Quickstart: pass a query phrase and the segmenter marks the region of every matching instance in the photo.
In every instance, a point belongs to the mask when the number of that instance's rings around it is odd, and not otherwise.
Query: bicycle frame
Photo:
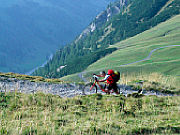
[[[90,89],[90,92],[96,84],[98,85],[101,90],[102,91],[106,93],[113,93],[113,90],[107,90],[103,89],[97,80],[97,77],[93,77],[95,78],[95,80],[93,84]]]

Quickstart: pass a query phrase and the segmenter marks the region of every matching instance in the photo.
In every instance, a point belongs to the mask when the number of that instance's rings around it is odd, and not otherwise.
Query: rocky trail
[[[48,94],[58,95],[61,97],[69,97],[67,98],[73,97],[79,95],[83,95],[82,92],[84,85],[80,84],[70,83],[61,83],[55,84],[57,83],[38,82],[33,82],[26,80],[19,80],[14,78],[10,78],[0,77],[0,92],[17,92],[30,94],[31,93],[42,92]],[[118,85],[118,86],[120,89],[121,94],[125,95],[126,96],[129,94],[138,93],[138,90],[133,90],[130,86],[124,85]],[[144,90],[143,89],[142,94],[147,95],[167,96],[177,96],[175,95],[162,93],[157,91],[148,91]],[[97,93],[106,94],[100,90],[97,91],[99,92]],[[96,92],[91,92],[91,94],[92,94]],[[89,90],[89,89],[90,88],[86,89]]]

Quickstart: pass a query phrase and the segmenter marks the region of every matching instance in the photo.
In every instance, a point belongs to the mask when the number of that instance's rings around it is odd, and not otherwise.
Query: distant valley
[[[71,42],[80,32],[88,26],[88,25],[98,13],[105,9],[110,2],[115,0],[103,0],[99,1],[93,0],[89,0],[85,2],[84,0],[60,0],[62,1],[56,0],[51,1],[47,0],[15,0],[11,1],[7,0],[1,0],[0,3],[0,61],[0,72],[12,72],[25,73],[38,66],[39,66],[47,60],[52,53],[66,44]]]

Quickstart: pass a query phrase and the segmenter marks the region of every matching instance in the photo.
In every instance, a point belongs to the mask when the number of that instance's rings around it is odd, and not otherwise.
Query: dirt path
[[[160,47],[152,50],[147,57],[141,60],[130,63],[121,65],[118,67],[125,66],[137,63],[148,60],[150,59],[153,53],[154,52],[158,50],[163,48],[174,47],[180,46],[180,45],[170,45],[168,46]]]

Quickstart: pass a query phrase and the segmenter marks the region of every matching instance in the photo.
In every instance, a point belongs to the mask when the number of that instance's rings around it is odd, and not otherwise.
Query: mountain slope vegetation
[[[36,67],[41,65],[48,57],[58,49],[64,45],[72,41],[93,19],[99,12],[105,9],[110,2],[115,0],[100,0],[102,1],[90,0],[86,1],[82,0],[60,0],[62,1],[56,0],[0,0],[0,30],[1,28],[0,37],[0,71],[5,72],[12,72],[25,73]]]
[[[177,15],[169,20],[160,24],[157,26],[133,37],[118,43],[112,46],[115,47],[115,46],[120,49],[119,50],[106,57],[91,65],[87,68],[87,71],[91,70],[95,70],[104,68],[113,68],[126,64],[141,60],[147,57],[150,52],[154,49],[161,47],[164,47],[170,45],[180,45],[180,15]],[[169,66],[174,66],[174,69],[179,70],[178,61],[180,57],[179,51],[180,47],[178,46],[174,46],[170,47],[164,48],[158,50],[154,52],[149,60],[125,66],[126,70],[129,67],[135,66],[139,66],[141,67],[149,64],[162,63],[162,64],[169,63]],[[165,73],[170,74],[172,73],[172,75],[180,74],[180,72],[173,73],[169,71]],[[156,72],[161,72],[164,68],[160,67],[158,67],[162,69],[162,70],[156,69]],[[176,61],[176,65],[170,64],[170,62],[174,62]],[[152,72],[151,70],[147,70],[147,71]],[[133,70],[137,72],[139,71],[135,70]]]
[[[84,77],[88,78],[92,76],[92,73],[97,73],[102,70],[114,69],[119,70],[123,74],[131,75],[132,74],[137,77],[139,75],[146,75],[154,72],[166,75],[170,75],[175,77],[176,79],[180,80],[179,76],[180,72],[179,73],[180,69],[179,70],[180,64],[180,56],[179,52],[180,50],[180,46],[170,46],[171,45],[180,45],[180,15],[176,15],[170,19],[165,22],[161,23],[155,27],[151,28],[151,29],[146,31],[126,40],[124,40],[114,45],[110,46],[111,47],[116,47],[119,49],[118,50],[107,56],[90,65],[84,72],[85,72]],[[72,78],[77,78],[79,74],[73,74],[75,75],[70,75],[62,78],[62,79],[75,81],[76,80]],[[157,48],[161,49],[159,49],[153,52],[149,60],[141,61],[142,62],[133,63],[133,62],[139,61],[147,57],[152,50]],[[170,47],[165,48],[160,48],[160,47],[165,47],[168,46]],[[127,65],[125,64],[131,63],[133,64],[131,64]]]
[[[90,33],[76,42],[76,40],[72,43],[66,46],[55,54],[52,60],[50,60],[44,68],[41,68],[32,75],[39,75],[47,77],[60,77],[85,70],[88,66],[99,59],[99,58],[104,57],[104,53],[101,57],[101,55],[104,50],[108,54],[112,52],[111,50],[115,51],[117,47],[112,45],[116,43],[127,38],[132,37],[144,31],[149,29],[158,24],[167,20],[173,16],[179,14],[179,8],[180,2],[177,0],[170,1],[168,0],[148,0],[150,1],[142,0],[138,1],[134,0],[128,0],[126,5],[121,7],[120,13],[112,18],[103,25],[95,30],[95,31]],[[84,59],[82,58],[87,58],[83,61],[77,64],[77,60]],[[60,66],[65,66],[62,70],[57,70]],[[97,58],[93,53],[98,53]],[[78,65],[77,69],[75,67]],[[111,5],[113,8],[113,4]],[[118,4],[120,3],[113,3]],[[111,46],[111,48],[108,47]]]
[[[118,83],[122,85],[126,85],[133,86],[134,89],[140,89],[136,82],[143,81],[143,90],[154,90],[167,92],[174,91],[178,91],[179,93],[180,87],[180,78],[179,74],[180,60],[180,30],[179,28],[180,16],[178,15],[167,21],[162,23],[157,26],[134,37],[128,39],[116,44],[119,49],[111,54],[99,60],[91,65],[85,70],[81,73],[66,76],[60,79],[66,81],[78,82],[78,77],[82,81],[88,81],[92,78],[92,74],[96,73],[99,74],[99,72],[103,70],[107,71],[108,69],[112,69],[117,70],[121,72],[121,78]],[[146,59],[151,51],[157,48],[151,55],[150,59]]]

